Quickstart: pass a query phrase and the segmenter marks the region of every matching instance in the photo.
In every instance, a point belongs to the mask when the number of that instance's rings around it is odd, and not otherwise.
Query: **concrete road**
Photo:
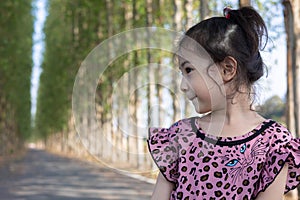
[[[0,167],[0,200],[140,200],[149,199],[153,189],[154,185],[131,178],[117,173],[112,170],[84,162],[73,159],[66,158],[51,154],[41,150],[36,150],[30,149],[24,158],[12,162]]]

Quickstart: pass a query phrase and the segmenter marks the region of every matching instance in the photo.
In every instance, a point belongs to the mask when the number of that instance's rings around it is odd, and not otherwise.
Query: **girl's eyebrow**
[[[183,68],[185,64],[189,63],[189,61],[184,61],[184,62],[180,64],[179,68]]]

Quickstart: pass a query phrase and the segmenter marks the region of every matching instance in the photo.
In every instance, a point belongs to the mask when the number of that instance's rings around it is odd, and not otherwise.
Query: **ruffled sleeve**
[[[154,161],[158,167],[160,171],[168,181],[176,183],[179,174],[178,173],[178,144],[176,141],[176,133],[178,129],[177,126],[178,122],[174,124],[169,128],[149,128],[149,138],[147,141],[149,150],[152,157]]]
[[[289,168],[287,181],[286,185],[285,192],[286,193],[291,190],[295,188],[299,185],[300,181],[300,138],[295,138],[297,139],[292,138],[282,149],[282,151],[285,151],[287,155],[288,155],[285,162],[289,164]]]
[[[254,186],[254,199],[261,192],[265,191],[271,184],[275,179],[285,164],[288,164],[288,171],[286,184],[285,189],[285,193],[295,188],[299,185],[300,181],[300,138],[293,138],[290,132],[286,128],[279,124],[275,123],[273,130],[271,134],[272,139],[270,141],[270,147],[268,153],[266,154],[266,158],[258,180]]]

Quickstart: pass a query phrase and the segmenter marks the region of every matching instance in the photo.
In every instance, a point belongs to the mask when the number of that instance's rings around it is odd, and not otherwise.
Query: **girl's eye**
[[[193,69],[189,67],[187,67],[186,66],[185,71],[187,74],[191,72]]]

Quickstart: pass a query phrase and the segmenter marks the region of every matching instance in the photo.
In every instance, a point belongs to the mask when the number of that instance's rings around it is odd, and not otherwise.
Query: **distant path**
[[[41,150],[29,150],[23,159],[12,162],[11,164],[0,167],[0,199],[3,200],[140,200],[149,199],[154,185],[139,181],[135,179],[116,173],[109,169],[103,168],[84,162],[73,159],[65,158],[50,154]]]

